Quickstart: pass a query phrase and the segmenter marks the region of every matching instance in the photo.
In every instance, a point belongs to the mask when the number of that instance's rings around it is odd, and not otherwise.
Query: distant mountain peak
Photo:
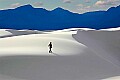
[[[18,9],[22,8],[25,9],[31,9],[35,8],[31,5],[29,4],[25,4],[27,5],[23,5],[16,8]]]
[[[109,8],[107,11],[110,11],[120,9],[120,5],[118,6]]]
[[[71,13],[73,13],[68,10],[64,9],[60,7],[58,7],[53,10],[51,11],[54,12],[61,13],[62,12]]]
[[[53,10],[65,10],[63,8],[59,7],[58,7]]]
[[[60,8],[62,7],[58,7],[52,10],[53,11],[64,11],[66,9]]]

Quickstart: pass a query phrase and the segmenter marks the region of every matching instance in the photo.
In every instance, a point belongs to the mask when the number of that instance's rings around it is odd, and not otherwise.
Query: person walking
[[[52,53],[52,42],[50,42],[48,46],[49,48],[49,53]]]

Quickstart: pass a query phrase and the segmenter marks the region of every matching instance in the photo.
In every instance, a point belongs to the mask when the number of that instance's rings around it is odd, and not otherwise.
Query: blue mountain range
[[[2,10],[0,10],[0,28],[15,29],[23,29],[40,30],[55,30],[69,28],[87,28],[100,29],[120,27],[120,6],[114,7],[109,8],[107,11],[99,11],[89,12],[81,14],[73,13],[67,10],[63,9],[59,7],[55,9],[50,11],[43,8],[35,8],[30,5],[25,5],[14,9]]]

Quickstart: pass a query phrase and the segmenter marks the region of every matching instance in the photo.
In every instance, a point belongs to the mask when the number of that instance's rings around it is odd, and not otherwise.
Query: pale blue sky
[[[120,5],[120,0],[0,0],[0,9],[16,8],[17,7],[22,5],[29,4],[33,5],[35,7],[42,7],[47,9],[51,9],[50,10],[55,8],[57,7],[61,7],[69,10],[75,12],[82,13],[90,11],[101,10],[105,10],[109,8],[109,7],[116,6]]]

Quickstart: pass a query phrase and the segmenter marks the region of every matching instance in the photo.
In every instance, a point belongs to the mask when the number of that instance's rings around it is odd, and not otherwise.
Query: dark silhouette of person
[[[50,42],[48,46],[49,48],[49,53],[52,53],[52,42]]]

